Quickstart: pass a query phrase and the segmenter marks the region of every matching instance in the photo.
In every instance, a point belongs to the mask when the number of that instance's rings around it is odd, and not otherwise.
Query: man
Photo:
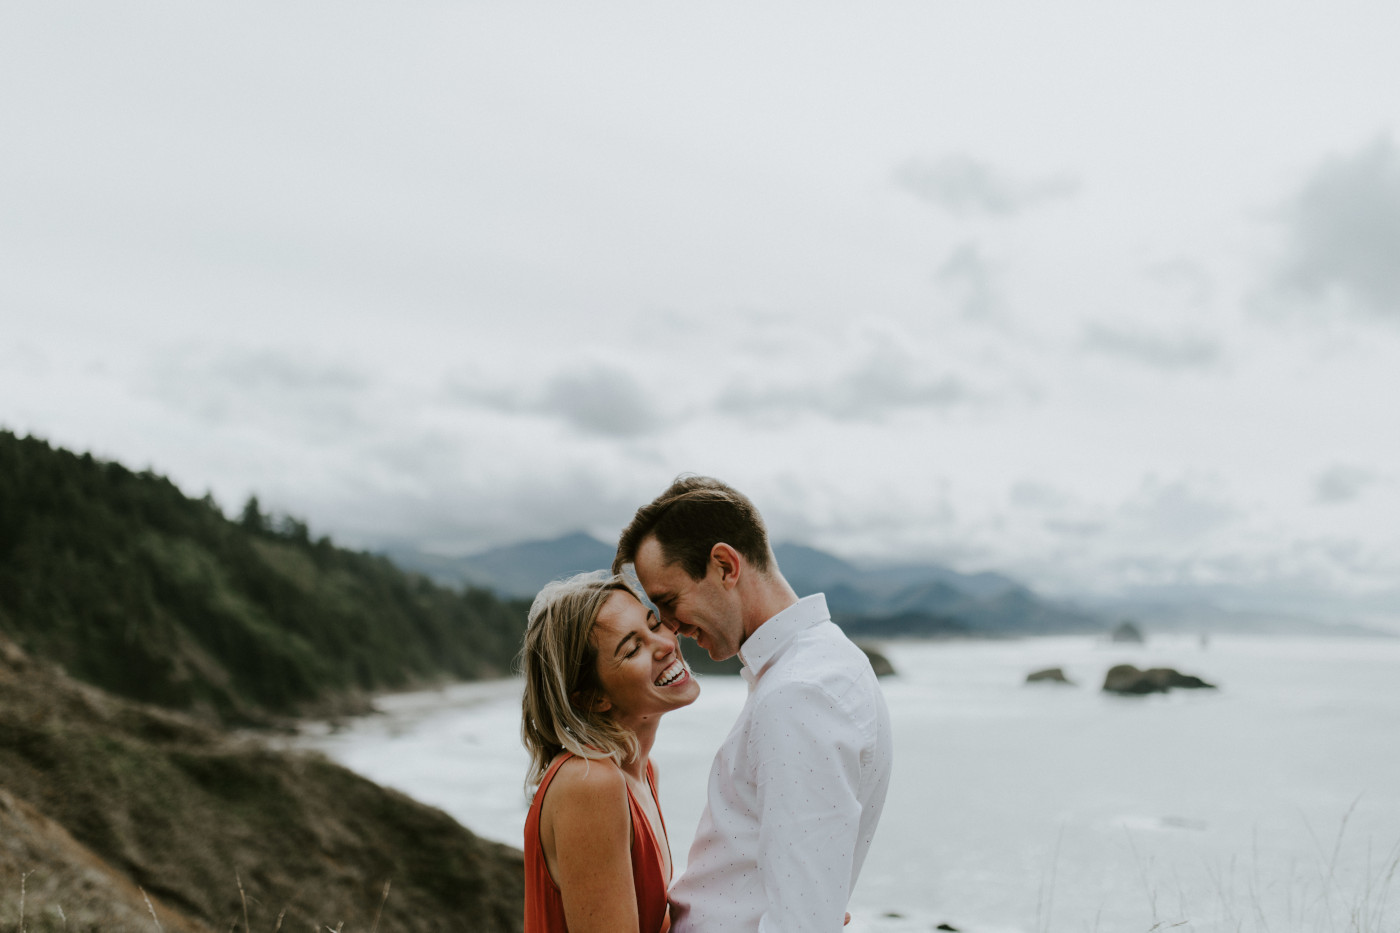
[[[837,933],[879,820],[890,776],[892,739],[888,713],[868,659],[832,622],[822,593],[799,600],[777,567],[760,514],[745,496],[717,480],[684,475],[650,504],[642,507],[621,535],[613,572],[630,562],[665,625],[694,640],[717,661],[739,654],[750,692],[743,710],[716,757],[710,775],[707,803],[684,872],[671,888],[673,933]]]

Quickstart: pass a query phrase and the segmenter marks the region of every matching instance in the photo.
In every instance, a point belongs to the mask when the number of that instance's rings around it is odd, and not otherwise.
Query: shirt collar
[[[739,656],[744,665],[741,673],[751,686],[787,643],[799,633],[830,618],[824,594],[819,593],[802,598],[762,623],[743,643],[739,650]]]

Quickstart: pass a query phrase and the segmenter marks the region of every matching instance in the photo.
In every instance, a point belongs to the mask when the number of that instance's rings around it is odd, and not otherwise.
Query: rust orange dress
[[[548,869],[539,835],[541,813],[545,794],[560,766],[574,755],[566,752],[549,767],[536,792],[526,820],[524,836],[525,898],[524,933],[568,933],[561,894]],[[629,784],[627,789],[632,831],[631,859],[640,933],[665,933],[669,928],[667,893],[669,879],[663,876],[663,859],[660,846]],[[647,761],[646,777],[659,815],[660,811],[653,766]],[[662,833],[666,829],[662,817]]]

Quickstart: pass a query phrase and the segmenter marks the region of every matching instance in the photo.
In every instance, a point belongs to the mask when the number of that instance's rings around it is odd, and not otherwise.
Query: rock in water
[[[1116,643],[1127,643],[1140,644],[1145,643],[1145,637],[1141,630],[1131,620],[1125,620],[1113,630],[1110,636],[1110,640]]]
[[[1155,668],[1141,671],[1131,664],[1116,665],[1107,672],[1102,689],[1106,692],[1128,695],[1141,695],[1160,692],[1164,693],[1174,688],[1191,689],[1215,689],[1215,685],[1208,683],[1196,676],[1183,674],[1171,668]]]
[[[891,662],[878,650],[868,644],[858,643],[856,644],[867,656],[877,677],[882,677],[895,675],[896,671]]]
[[[1026,683],[1058,683],[1073,686],[1073,682],[1068,679],[1061,668],[1057,667],[1032,672],[1026,676]]]

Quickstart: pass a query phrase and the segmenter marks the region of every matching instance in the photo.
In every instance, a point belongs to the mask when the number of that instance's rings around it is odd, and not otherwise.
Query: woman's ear
[[[609,711],[612,707],[610,699],[601,693],[595,692],[586,694],[582,691],[577,691],[570,696],[570,701],[575,708],[589,712],[600,713]]]

